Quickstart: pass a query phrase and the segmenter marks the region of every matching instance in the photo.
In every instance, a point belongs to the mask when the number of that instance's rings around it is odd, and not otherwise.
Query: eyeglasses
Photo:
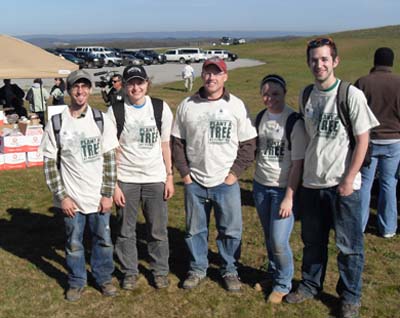
[[[325,45],[334,46],[336,46],[335,45],[334,41],[330,38],[319,38],[312,40],[308,42],[307,46],[309,47],[307,48],[315,48],[320,47]]]
[[[205,77],[211,77],[212,75],[215,76],[221,76],[225,74],[225,72],[221,71],[223,72],[217,72],[219,73],[208,71],[209,72],[203,71],[202,74]]]

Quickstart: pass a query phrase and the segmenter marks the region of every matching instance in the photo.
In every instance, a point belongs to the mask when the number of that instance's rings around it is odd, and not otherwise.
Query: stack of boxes
[[[43,129],[41,125],[31,125],[27,123],[20,123],[17,125],[21,134],[17,134],[3,135],[7,130],[7,128],[16,130],[15,125],[4,125],[3,115],[3,111],[0,111],[0,129],[2,133],[0,137],[0,170],[21,169],[28,167],[39,166],[43,166],[43,156],[38,150],[43,134]]]

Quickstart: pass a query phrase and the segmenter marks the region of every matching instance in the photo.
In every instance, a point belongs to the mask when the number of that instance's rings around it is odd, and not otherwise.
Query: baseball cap
[[[144,80],[148,80],[148,77],[146,72],[143,66],[139,65],[139,66],[134,65],[130,65],[125,68],[123,72],[123,81],[126,82],[127,82],[134,78],[138,78]]]
[[[210,65],[214,65],[218,67],[219,68],[221,72],[227,73],[227,66],[225,62],[221,59],[217,57],[212,57],[214,58],[207,59],[203,64],[202,69],[203,69]]]
[[[80,69],[81,70],[78,70],[71,72],[67,78],[67,87],[68,89],[72,87],[78,80],[82,80],[82,79],[87,81],[91,84],[89,85],[92,86],[92,82],[90,74],[85,71]]]

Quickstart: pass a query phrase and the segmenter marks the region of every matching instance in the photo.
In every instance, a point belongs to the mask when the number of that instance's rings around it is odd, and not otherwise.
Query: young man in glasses
[[[369,130],[379,124],[367,105],[367,101],[362,92],[353,86],[348,87],[348,112],[355,140],[354,150],[350,150],[350,141],[348,133],[338,114],[337,95],[341,81],[335,77],[334,71],[339,63],[336,46],[331,38],[319,38],[307,43],[307,63],[315,80],[310,96],[304,105],[299,105],[304,117],[306,132],[310,139],[305,153],[302,198],[304,204],[301,217],[303,248],[302,280],[297,290],[286,296],[287,303],[299,303],[315,297],[322,291],[327,264],[329,232],[331,227],[335,230],[335,238],[339,253],[337,259],[340,276],[336,288],[341,300],[340,318],[358,317],[361,295],[362,276],[364,261],[364,249],[360,195],[361,177],[359,172],[367,150],[369,138]]]
[[[122,76],[119,74],[115,74],[111,79],[112,87],[107,94],[106,89],[104,86],[101,90],[102,97],[105,102],[108,106],[113,105],[118,102],[123,101],[124,98],[122,80]]]
[[[252,124],[244,104],[240,99],[228,92],[224,85],[228,78],[227,67],[223,60],[214,58],[204,61],[201,75],[203,82],[203,87],[194,95],[185,99],[178,107],[172,133],[174,138],[173,147],[174,162],[183,180],[185,189],[186,233],[185,240],[190,253],[190,267],[187,279],[183,283],[183,288],[188,289],[196,287],[205,278],[208,265],[208,227],[211,209],[213,206],[218,234],[217,239],[217,244],[222,263],[220,271],[227,291],[240,291],[241,287],[236,265],[240,255],[242,224],[240,189],[238,182],[238,176],[254,161],[256,131]]]

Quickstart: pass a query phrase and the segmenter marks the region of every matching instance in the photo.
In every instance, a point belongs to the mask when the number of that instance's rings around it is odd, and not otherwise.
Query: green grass
[[[210,265],[209,278],[198,288],[189,292],[179,288],[179,282],[184,278],[187,267],[187,256],[183,240],[184,228],[183,188],[179,176],[175,175],[176,195],[169,203],[169,230],[171,254],[171,286],[166,290],[156,290],[148,284],[149,273],[145,250],[143,217],[138,225],[140,265],[143,275],[139,282],[139,288],[133,292],[120,291],[119,296],[113,299],[103,298],[90,280],[81,301],[75,304],[65,303],[63,293],[66,286],[66,274],[63,249],[64,239],[62,217],[53,213],[51,196],[45,185],[42,168],[31,168],[26,170],[0,171],[0,282],[0,317],[209,317],[307,317],[318,318],[336,314],[338,301],[334,286],[338,278],[336,259],[336,249],[333,243],[333,232],[329,249],[329,262],[322,298],[305,304],[272,306],[265,302],[266,293],[256,291],[253,287],[256,282],[264,277],[262,269],[265,258],[264,240],[258,218],[251,200],[252,167],[241,178],[244,223],[241,276],[244,284],[241,294],[229,294],[222,289],[218,273],[215,224],[211,221],[210,234]],[[288,82],[288,103],[296,108],[299,89],[312,80],[305,61],[305,45],[308,39],[300,38],[286,41],[259,41],[230,48],[242,57],[258,59],[267,63],[261,66],[231,71],[227,85],[230,90],[245,101],[251,114],[255,115],[262,107],[258,89],[261,78],[269,73],[280,73]],[[384,240],[376,236],[373,223],[365,236],[366,254],[364,277],[362,317],[399,317],[400,279],[400,249],[399,238]],[[338,45],[341,62],[336,72],[340,78],[352,81],[369,71],[375,49],[380,46],[391,46],[396,53],[400,52],[399,27],[387,27],[378,29],[342,33],[333,35]],[[179,90],[184,86],[181,81],[151,88],[151,95],[165,99],[174,110],[186,94]],[[291,239],[295,262],[294,285],[299,283],[302,252],[299,222],[296,222]],[[103,108],[100,95],[91,97],[91,104]],[[196,80],[195,89],[202,84]],[[117,269],[116,279],[122,277]],[[115,226],[115,213],[111,221]],[[397,64],[395,70],[399,71]]]

